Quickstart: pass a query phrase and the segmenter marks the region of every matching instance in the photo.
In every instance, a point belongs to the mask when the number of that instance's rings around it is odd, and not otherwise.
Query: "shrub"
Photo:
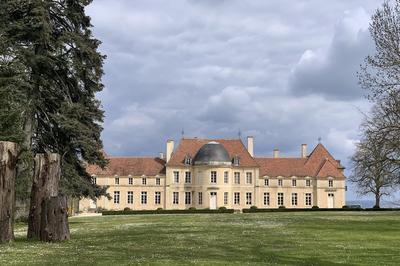
[[[343,205],[342,208],[344,209],[348,209],[350,207],[346,205]]]
[[[279,209],[286,209],[286,207],[284,206],[279,206]]]
[[[218,210],[227,210],[227,208],[223,206],[218,208],[220,209]]]
[[[258,209],[258,207],[253,205],[254,206],[252,206],[249,208],[253,210]]]
[[[189,210],[196,210],[196,208],[194,207],[190,207]]]
[[[312,206],[312,209],[319,209],[319,206]]]
[[[132,210],[128,207],[126,207],[122,210],[125,211],[130,211]]]
[[[155,210],[157,211],[162,211],[164,209],[160,207]]]

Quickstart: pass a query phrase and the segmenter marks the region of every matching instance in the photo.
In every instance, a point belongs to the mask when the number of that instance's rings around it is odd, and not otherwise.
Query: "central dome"
[[[202,146],[197,153],[194,158],[194,164],[197,165],[229,165],[231,164],[231,160],[228,153],[222,144],[219,143],[214,141],[212,141]]]

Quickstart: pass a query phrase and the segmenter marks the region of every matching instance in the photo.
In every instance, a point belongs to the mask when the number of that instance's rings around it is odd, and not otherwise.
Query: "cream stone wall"
[[[153,210],[158,208],[169,209],[186,209],[193,207],[199,209],[210,208],[211,193],[216,193],[216,208],[223,207],[237,209],[249,208],[254,205],[260,208],[278,208],[278,193],[283,193],[284,197],[283,205],[287,208],[311,208],[312,206],[340,208],[345,204],[345,181],[332,178],[326,178],[318,179],[310,177],[259,177],[259,168],[249,168],[226,166],[190,166],[186,167],[167,167],[165,176],[146,176],[146,185],[141,184],[143,176],[133,176],[133,185],[128,184],[129,176],[95,176],[97,184],[109,186],[108,193],[114,198],[114,190],[120,192],[120,203],[114,203],[114,199],[110,200],[103,196],[95,203],[88,199],[81,199],[80,204],[80,211],[85,211],[98,207],[110,210],[122,210],[126,207],[135,210]],[[147,204],[141,204],[141,192],[147,192]],[[161,192],[161,204],[155,204],[155,192]],[[179,204],[173,204],[173,192],[179,192]],[[306,193],[312,193],[312,205],[306,205]],[[211,171],[217,172],[217,183],[211,183]],[[127,203],[128,191],[133,191],[133,204]],[[191,204],[185,204],[185,192],[189,192],[191,196]],[[191,172],[191,183],[185,183],[185,172]],[[234,193],[240,193],[240,204],[234,204]],[[240,173],[240,184],[235,184],[234,172]],[[264,193],[269,193],[269,205],[264,205]],[[297,193],[297,205],[292,205],[292,193]],[[179,183],[174,182],[174,171],[179,172]],[[246,183],[246,173],[251,173],[252,177],[251,183]],[[246,193],[251,193],[251,203],[247,204],[246,199]],[[228,172],[228,183],[224,183],[224,172]],[[199,205],[199,192],[201,192],[203,200]],[[224,193],[228,193],[228,200],[224,203]],[[333,179],[333,187],[329,187],[329,179]],[[310,179],[310,187],[306,186],[306,179]],[[115,177],[119,177],[119,184],[115,184]],[[160,178],[160,185],[156,185],[156,178]],[[282,179],[282,186],[278,185],[278,179]],[[296,179],[296,187],[292,183],[292,179]],[[265,179],[269,180],[268,186],[265,185]],[[329,194],[334,196],[329,200]],[[328,206],[330,201],[333,206]]]

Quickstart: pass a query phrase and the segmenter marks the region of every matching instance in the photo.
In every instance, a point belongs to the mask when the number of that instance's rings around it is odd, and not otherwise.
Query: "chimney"
[[[164,153],[162,152],[159,153],[159,158],[162,159],[164,159]]]
[[[167,142],[166,157],[166,162],[168,162],[171,158],[174,148],[174,141],[172,140],[168,140]]]
[[[279,158],[279,149],[274,149],[273,152],[273,158]]]
[[[249,153],[253,158],[254,156],[254,140],[253,136],[248,136],[247,139],[247,149]]]
[[[301,156],[302,158],[306,158],[307,156],[307,144],[302,144],[301,147]]]

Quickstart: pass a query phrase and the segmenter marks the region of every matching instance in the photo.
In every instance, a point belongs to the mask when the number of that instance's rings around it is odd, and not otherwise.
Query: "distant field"
[[[25,240],[26,225],[21,224],[17,225],[17,239],[14,243],[0,246],[0,265],[23,265],[98,264],[109,265],[132,264],[198,264],[202,265],[253,264],[326,265],[344,264],[349,265],[400,265],[400,212],[301,212],[297,213],[220,214],[107,216],[101,217],[70,218],[72,241],[49,244]]]

